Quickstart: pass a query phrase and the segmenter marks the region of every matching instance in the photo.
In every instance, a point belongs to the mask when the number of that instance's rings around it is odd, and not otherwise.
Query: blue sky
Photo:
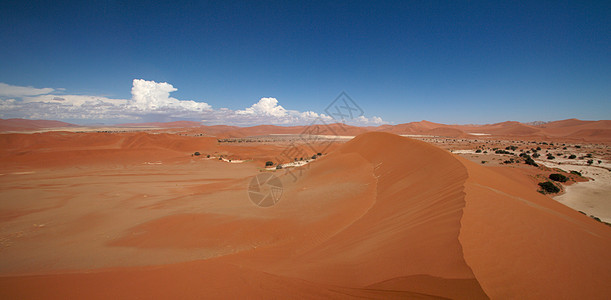
[[[189,119],[246,125],[261,123],[291,124],[308,122],[309,111],[321,116],[328,105],[344,90],[362,108],[366,117],[361,124],[391,123],[395,124],[423,120],[445,123],[490,123],[510,120],[527,121],[575,118],[594,120],[611,118],[611,1],[548,2],[446,1],[334,1],[330,2],[262,1],[258,2],[222,1],[217,2],[183,1],[162,2],[98,1],[5,1],[0,2],[0,117],[49,118],[84,123]],[[134,79],[144,79],[136,88]],[[199,106],[182,100],[202,102]]]

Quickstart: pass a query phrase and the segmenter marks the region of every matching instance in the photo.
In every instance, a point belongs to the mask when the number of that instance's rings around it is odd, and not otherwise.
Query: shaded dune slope
[[[81,273],[0,278],[0,295],[28,297],[43,292],[50,297],[64,297],[83,293],[101,298],[108,296],[164,298],[172,294],[183,298],[249,296],[260,298],[294,295],[305,297],[432,298],[473,299],[497,298],[604,298],[611,290],[606,283],[611,279],[611,229],[525,187],[522,183],[425,143],[387,133],[372,132],[360,135],[328,155],[300,170],[299,177],[294,180],[287,173],[281,177],[285,185],[282,201],[272,207],[263,209],[244,202],[208,213],[166,216],[127,230],[124,237],[111,242],[110,247],[129,247],[143,251],[152,248],[220,248],[231,242],[236,250],[212,259],[151,267],[124,267]],[[213,228],[215,232],[201,230],[201,225]],[[134,231],[147,233],[132,238]],[[178,233],[170,228],[180,228]]]

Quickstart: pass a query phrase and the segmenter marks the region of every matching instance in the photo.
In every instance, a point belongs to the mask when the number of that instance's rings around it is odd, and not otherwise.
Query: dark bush
[[[554,173],[549,175],[549,179],[550,179],[554,181],[562,182],[566,182],[568,179],[568,177],[567,177],[562,174],[556,173]]]
[[[210,155],[207,155],[207,158],[210,158]]]
[[[531,165],[537,167],[538,167],[538,164],[531,158],[529,157],[525,159],[525,164]]]
[[[552,160],[556,158],[551,154],[548,154],[547,157],[548,160]]]
[[[518,149],[518,147],[516,146],[510,145],[512,146],[508,146],[504,149],[509,150],[510,150],[514,151]]]
[[[580,172],[576,171],[570,171],[571,174],[576,174],[574,175],[582,176],[582,174]]]
[[[539,153],[535,153],[531,156],[535,158],[541,157],[540,156],[540,154]]]
[[[505,150],[496,150],[495,153],[498,154],[514,154],[510,152]]]
[[[587,164],[590,165],[593,163],[593,160],[591,159],[587,161]]]
[[[272,166],[275,164],[271,161],[267,161],[265,164],[266,167]]]
[[[278,165],[277,164],[276,169],[282,169],[282,165]]]
[[[575,159],[576,157],[576,155],[572,154],[567,158],[570,159]]]
[[[317,158],[317,155],[314,155],[310,158],[315,159]]]
[[[558,187],[551,182],[548,181],[546,182],[539,183],[539,185],[545,193],[557,193],[561,190]]]
[[[483,151],[480,149],[478,149],[474,152],[476,153],[480,153]]]
[[[196,156],[200,156],[201,155],[200,152],[195,152],[194,155]]]

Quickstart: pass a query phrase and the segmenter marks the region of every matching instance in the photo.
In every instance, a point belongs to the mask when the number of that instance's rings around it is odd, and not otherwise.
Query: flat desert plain
[[[583,204],[578,195],[580,185],[604,180],[608,158],[607,131],[603,131],[602,140],[573,140],[569,137],[539,136],[515,136],[499,125],[500,133],[463,134],[484,129],[429,128],[391,133],[381,130],[351,129],[339,138],[272,136],[294,134],[294,129],[246,128],[165,128],[134,130],[58,130],[0,134],[0,297],[4,299],[118,299],[284,298],[477,299],[606,299],[611,293],[611,227],[589,216],[607,217],[609,194],[603,185],[597,204]],[[501,149],[514,144],[524,151],[543,146],[538,153],[582,150],[584,172],[579,176],[545,162],[545,155],[536,160],[540,166],[504,162],[519,155],[494,153],[493,148]],[[569,181],[559,186],[565,198],[555,200],[537,191],[539,183],[556,171],[568,175]],[[252,201],[253,178],[276,178],[280,185],[256,192],[273,196],[275,205],[259,206]],[[562,201],[597,207],[587,213],[566,206]],[[586,151],[602,161],[588,164]],[[282,157],[287,158],[282,168],[276,168]]]

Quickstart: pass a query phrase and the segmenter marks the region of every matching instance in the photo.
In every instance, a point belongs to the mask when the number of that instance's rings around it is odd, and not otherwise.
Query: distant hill
[[[76,127],[79,125],[64,122],[60,121],[48,120],[40,120],[18,119],[0,119],[0,131],[16,131],[35,130],[48,128],[71,127]]]
[[[523,123],[515,121],[509,121],[491,124],[477,125],[450,125],[431,122],[425,120],[394,125],[387,125],[360,127],[337,123],[323,125],[299,126],[260,125],[248,127],[243,127],[224,125],[205,126],[199,122],[187,121],[140,123],[128,123],[115,125],[111,127],[150,128],[165,128],[170,129],[185,128],[212,136],[224,138],[254,136],[272,134],[303,134],[353,136],[372,131],[393,133],[400,135],[429,135],[445,137],[455,137],[496,136],[502,137],[567,138],[588,141],[611,141],[611,120],[587,121],[575,119],[547,122],[539,122]],[[0,131],[24,131],[63,127],[77,127],[77,125],[59,121],[14,119],[0,119]]]

